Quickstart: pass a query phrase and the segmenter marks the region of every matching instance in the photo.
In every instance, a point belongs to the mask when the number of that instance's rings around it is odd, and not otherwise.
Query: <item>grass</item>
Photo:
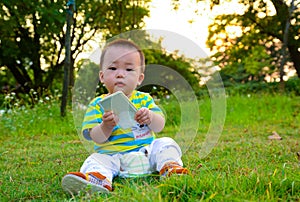
[[[161,181],[157,176],[133,179],[127,179],[115,178],[114,183],[114,193],[88,196],[83,194],[73,198],[63,192],[60,184],[63,176],[70,171],[78,171],[82,163],[89,154],[79,139],[76,131],[71,112],[64,119],[59,116],[59,104],[52,103],[41,103],[36,107],[31,109],[23,108],[16,108],[10,112],[1,115],[0,126],[1,130],[0,139],[0,169],[2,177],[0,179],[0,201],[152,201],[291,201],[300,201],[300,186],[299,163],[296,152],[300,151],[300,97],[294,96],[265,95],[231,96],[227,98],[227,114],[224,129],[217,144],[209,155],[203,159],[199,159],[199,152],[201,148],[201,143],[209,127],[210,121],[210,102],[207,97],[198,101],[201,114],[198,133],[191,147],[183,156],[184,164],[192,171],[190,176],[175,176]],[[168,124],[161,135],[171,136],[177,132],[180,121],[180,112],[178,112],[176,103],[163,101],[162,105],[168,114]],[[274,130],[284,138],[280,141],[268,140],[268,136],[272,134]]]

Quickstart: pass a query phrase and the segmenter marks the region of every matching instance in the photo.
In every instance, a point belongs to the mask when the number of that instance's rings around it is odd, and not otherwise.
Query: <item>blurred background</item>
[[[205,84],[215,72],[221,75],[227,92],[255,92],[262,91],[300,94],[299,80],[300,74],[300,20],[299,16],[300,8],[300,0],[249,0],[245,1],[233,0],[147,0],[143,1],[133,0],[90,0],[86,1],[80,0],[74,1],[40,0],[36,1],[24,0],[2,0],[0,4],[0,85],[1,89],[0,100],[0,109],[10,108],[15,105],[28,105],[33,106],[41,100],[45,101],[53,99],[64,100],[65,105],[70,102],[75,81],[80,70],[96,64],[89,59],[90,54],[108,39],[126,32],[134,30],[143,30],[140,43],[151,43],[155,49],[145,51],[148,64],[159,64],[167,66],[179,72],[192,86],[197,96],[201,96],[205,90]],[[178,49],[177,42],[158,35],[152,35],[146,31],[151,29],[166,30],[179,34],[189,39],[199,46],[204,51]],[[163,96],[168,93],[165,89],[154,87],[149,89],[159,95]],[[105,92],[103,86],[97,86],[97,92]]]

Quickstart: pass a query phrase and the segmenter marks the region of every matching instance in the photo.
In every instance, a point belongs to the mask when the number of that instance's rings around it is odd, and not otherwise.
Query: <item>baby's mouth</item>
[[[122,82],[117,82],[116,81],[115,86],[122,87],[126,85]]]

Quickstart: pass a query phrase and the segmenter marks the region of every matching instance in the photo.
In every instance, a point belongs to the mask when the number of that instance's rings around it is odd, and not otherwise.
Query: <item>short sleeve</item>
[[[102,117],[104,112],[98,104],[101,99],[101,97],[98,97],[96,98],[90,102],[86,111],[82,125],[82,134],[86,140],[91,140],[90,134],[90,130],[102,122]]]

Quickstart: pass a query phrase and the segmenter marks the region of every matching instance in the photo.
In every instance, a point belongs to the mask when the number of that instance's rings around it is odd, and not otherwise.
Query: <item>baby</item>
[[[108,44],[101,53],[99,78],[108,90],[108,94],[94,98],[90,103],[86,112],[82,126],[82,133],[86,139],[94,142],[95,153],[91,154],[84,162],[79,172],[71,172],[65,175],[62,180],[62,186],[65,191],[74,194],[85,190],[88,185],[90,192],[109,192],[113,190],[112,182],[114,177],[119,176],[130,176],[130,174],[137,176],[155,172],[159,172],[160,176],[165,177],[175,174],[187,174],[188,170],[184,167],[181,159],[182,153],[178,144],[172,139],[168,137],[155,138],[155,133],[162,131],[165,125],[165,118],[163,112],[155,103],[153,98],[147,93],[141,92],[136,90],[137,86],[141,84],[144,79],[145,63],[144,55],[141,49],[134,43],[128,40],[122,39],[118,39]],[[137,109],[135,116],[136,126],[129,128],[122,128],[118,125],[119,117],[112,111],[104,111],[99,102],[108,95],[118,91],[122,91]]]

